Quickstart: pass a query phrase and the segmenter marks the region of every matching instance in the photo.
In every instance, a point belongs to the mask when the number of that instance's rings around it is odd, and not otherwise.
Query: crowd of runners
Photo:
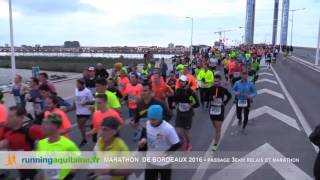
[[[192,121],[196,118],[194,109],[200,108],[212,122],[215,133],[213,151],[217,151],[219,146],[222,124],[224,120],[225,106],[230,103],[235,103],[238,122],[242,133],[247,134],[246,129],[251,106],[256,95],[255,83],[259,78],[258,74],[261,60],[265,60],[269,68],[272,62],[276,61],[279,49],[266,46],[249,46],[229,49],[210,48],[199,50],[192,58],[186,55],[172,57],[172,62],[162,59],[158,62],[148,58],[140,69],[136,64],[126,68],[121,62],[114,64],[113,70],[108,72],[100,63],[94,67],[89,67],[84,70],[83,77],[77,80],[74,95],[74,102],[70,103],[60,97],[53,83],[49,81],[47,73],[41,73],[36,77],[32,77],[28,84],[23,84],[23,77],[17,75],[12,92],[17,106],[5,107],[3,93],[0,93],[0,149],[15,151],[19,150],[28,151],[78,151],[90,141],[94,142],[93,151],[129,151],[127,144],[121,137],[120,129],[126,125],[136,130],[131,139],[137,143],[139,151],[145,151],[151,155],[155,151],[159,152],[178,151],[192,151],[191,135]],[[77,171],[65,169],[59,170],[33,170],[19,170],[20,179],[72,179]],[[169,165],[149,164],[145,172],[145,180],[155,180],[160,177],[164,180],[170,180],[172,171]],[[129,170],[106,169],[104,170],[93,170],[87,178],[97,178],[107,176],[113,180],[124,179],[133,172]],[[69,116],[76,116],[78,127],[81,133],[81,140],[78,145],[70,137],[72,127]],[[32,112],[26,112],[27,103],[32,103]],[[124,117],[122,111],[127,109],[129,117]]]

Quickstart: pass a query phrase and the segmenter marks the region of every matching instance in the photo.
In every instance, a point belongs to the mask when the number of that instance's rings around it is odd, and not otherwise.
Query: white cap
[[[185,81],[189,81],[188,80],[187,76],[183,75],[181,75],[179,79],[182,81],[187,82]]]

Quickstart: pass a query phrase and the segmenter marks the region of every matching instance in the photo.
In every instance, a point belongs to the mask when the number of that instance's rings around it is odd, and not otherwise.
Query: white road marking
[[[285,98],[283,94],[279,93],[269,89],[264,89],[266,88],[260,90],[259,89],[257,93],[260,94],[264,94],[264,93],[272,95],[284,100],[285,100]]]
[[[276,81],[264,78],[259,80],[255,83],[259,83],[266,82],[272,83],[277,85],[278,83]]]
[[[275,76],[271,73],[263,72],[258,74],[260,75],[258,76],[264,75]]]
[[[228,114],[225,119],[222,125],[221,136],[220,140],[222,140],[228,127],[232,120],[235,114],[236,110],[236,108],[234,104],[229,111]],[[199,166],[194,175],[192,176],[192,180],[196,180],[203,179],[203,175],[204,176],[207,169],[210,164],[210,162],[202,162]],[[212,151],[212,147],[214,143],[214,139],[213,139],[205,155],[205,158],[209,157]]]
[[[288,100],[294,111],[304,130],[307,135],[307,137],[312,133],[312,131],[311,127],[304,116],[302,112],[294,100],[291,95],[286,88],[284,84],[273,67],[271,67],[271,68],[274,73],[276,78],[279,83],[279,84]],[[312,144],[316,152],[320,149],[316,146]],[[308,138],[306,138],[306,141],[309,141]]]
[[[249,117],[249,121],[250,119],[254,119],[262,115],[267,114],[279,120],[296,129],[299,131],[300,131],[300,128],[295,119],[276,110],[268,106],[264,106],[250,111]],[[238,125],[237,124],[237,118],[236,118],[233,123],[232,126]]]
[[[312,178],[302,170],[293,163],[284,163],[274,162],[272,158],[278,159],[282,159],[287,158],[272,146],[270,144],[266,143],[251,152],[242,158],[244,159],[251,158],[258,159],[262,158],[264,160],[260,162],[248,163],[247,161],[243,162],[237,162],[233,163],[216,173],[212,175],[207,179],[212,180],[216,180],[227,179],[234,180],[232,179],[242,180],[246,178],[251,174],[266,164],[268,164],[276,171],[286,180],[312,180]],[[271,158],[270,162],[264,159],[266,158]]]

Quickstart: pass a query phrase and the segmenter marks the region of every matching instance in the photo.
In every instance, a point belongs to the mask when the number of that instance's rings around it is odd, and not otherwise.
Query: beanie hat
[[[161,121],[162,121],[163,117],[163,108],[159,105],[153,105],[149,107],[147,115],[147,118],[150,119]]]

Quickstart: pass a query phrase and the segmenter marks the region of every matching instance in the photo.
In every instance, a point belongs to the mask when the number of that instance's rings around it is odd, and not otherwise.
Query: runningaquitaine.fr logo
[[[7,166],[12,167],[16,165],[16,154],[15,153],[11,154],[9,153],[7,157]]]

